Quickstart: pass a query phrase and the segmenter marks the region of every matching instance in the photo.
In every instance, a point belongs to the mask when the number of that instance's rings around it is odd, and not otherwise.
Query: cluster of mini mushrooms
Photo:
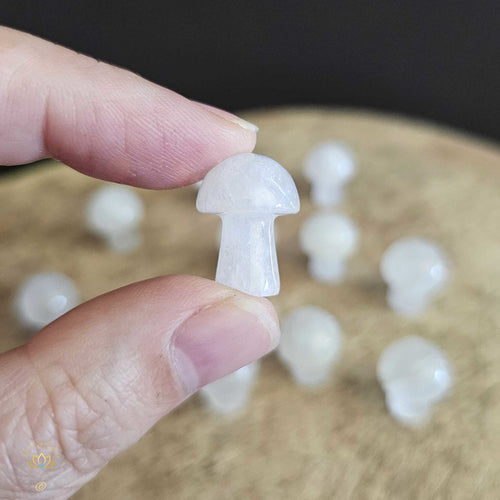
[[[287,170],[271,158],[251,153],[231,156],[210,170],[198,188],[197,207],[199,211],[220,215],[222,223],[216,281],[254,296],[271,296],[279,293],[280,283],[273,222],[277,216],[297,213],[301,205],[294,181]],[[307,219],[299,230],[299,245],[308,258],[308,272],[313,279],[333,286],[341,282],[347,269],[349,258],[359,247],[359,232],[350,218],[334,210],[343,200],[345,185],[356,175],[357,165],[352,151],[342,143],[327,141],[315,146],[304,159],[304,175],[311,184],[311,200],[319,210]],[[409,426],[416,426],[426,421],[434,404],[445,396],[452,384],[451,368],[443,352],[428,340],[413,336],[402,338],[387,347],[380,357],[377,374],[385,392],[388,409],[399,422]],[[281,321],[282,339],[276,353],[298,384],[305,387],[318,387],[326,383],[341,352],[343,337],[341,326],[331,313],[313,305],[305,305],[289,312]],[[380,271],[388,286],[387,300],[390,308],[401,315],[414,316],[424,312],[430,301],[445,286],[449,271],[446,257],[434,243],[420,238],[403,238],[393,243],[382,256]],[[85,209],[88,229],[105,240],[112,250],[122,253],[136,249],[142,241],[139,226],[144,214],[143,204],[136,192],[124,186],[106,185],[93,193]],[[41,273],[30,277],[19,289],[14,303],[20,325],[36,332],[78,304],[80,300],[78,289],[69,278],[59,273]],[[219,413],[230,413],[240,410],[245,406],[259,370],[257,361],[202,388],[200,394],[212,410]]]
[[[280,285],[274,237],[274,219],[279,215],[298,213],[300,203],[295,184],[286,170],[271,158],[254,154],[240,154],[227,159],[212,169],[199,187],[197,205],[198,211],[218,214],[223,221],[216,281],[256,296],[269,296],[278,294]],[[358,249],[359,232],[348,216],[332,210],[343,201],[345,185],[355,176],[357,168],[353,153],[344,144],[328,141],[319,144],[308,153],[304,161],[304,174],[311,184],[311,201],[320,209],[305,221],[299,232],[300,248],[309,256],[308,271],[312,278],[323,283],[335,285],[341,282],[345,274],[349,257]],[[451,385],[451,369],[445,356],[439,348],[423,338],[411,336],[402,338],[389,346],[380,357],[377,375],[385,391],[388,409],[399,422],[409,426],[416,426],[426,421],[434,404],[445,396]],[[281,321],[282,339],[276,353],[298,384],[307,387],[317,387],[325,384],[341,351],[343,334],[339,323],[331,313],[313,305],[308,305],[291,310]],[[448,277],[447,259],[434,243],[420,238],[402,238],[391,245],[384,254],[381,263],[381,273],[388,285],[388,305],[397,313],[407,316],[415,316],[425,311],[430,301],[444,286]],[[244,407],[258,372],[258,363],[253,363],[201,389],[201,394],[212,410],[221,413],[233,412]]]

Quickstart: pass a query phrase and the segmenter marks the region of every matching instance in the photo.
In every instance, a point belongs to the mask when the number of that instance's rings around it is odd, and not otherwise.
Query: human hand
[[[96,475],[109,460],[138,440],[152,425],[198,389],[208,383],[251,362],[270,351],[279,341],[279,328],[276,313],[268,300],[248,296],[205,279],[187,276],[166,276],[127,286],[80,305],[39,332],[26,345],[0,355],[0,498],[6,500],[32,497],[37,480],[22,453],[36,442],[51,442],[60,455],[56,466],[47,471],[45,491],[37,493],[37,498],[65,499]],[[19,164],[51,156],[90,176],[145,188],[166,189],[192,183],[202,178],[209,168],[230,155],[254,149],[257,128],[228,113],[189,100],[127,72],[31,36],[0,27],[0,165]]]

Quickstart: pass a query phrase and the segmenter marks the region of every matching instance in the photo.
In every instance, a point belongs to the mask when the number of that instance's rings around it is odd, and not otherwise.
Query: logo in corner
[[[44,470],[53,468],[55,464],[54,459],[59,456],[54,446],[47,442],[36,442],[26,450],[23,451],[23,455],[29,460],[28,464],[31,468]]]
[[[41,492],[45,490],[47,486],[47,485],[44,481],[40,481],[35,485],[35,489],[37,492]]]
[[[55,464],[52,460],[51,455],[46,455],[42,452],[37,456],[38,455],[33,455],[31,460],[28,465],[33,468],[47,469],[52,468]]]

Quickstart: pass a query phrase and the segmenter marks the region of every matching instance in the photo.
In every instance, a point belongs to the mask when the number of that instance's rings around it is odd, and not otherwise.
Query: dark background
[[[294,104],[325,104],[374,108],[408,114],[433,120],[495,139],[500,139],[500,0],[481,1],[436,0],[432,1],[334,1],[322,2],[291,0],[256,2],[200,0],[183,2],[106,0],[100,2],[70,0],[58,1],[44,0],[38,1],[0,0],[0,23],[24,30],[90,55],[130,69],[156,82],[169,87],[191,98],[232,110],[254,107]]]

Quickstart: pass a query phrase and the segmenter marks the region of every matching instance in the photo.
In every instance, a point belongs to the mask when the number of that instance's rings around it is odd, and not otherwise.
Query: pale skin
[[[174,275],[160,277],[121,288],[86,302],[40,331],[26,345],[0,355],[0,499],[33,498],[35,483],[40,480],[23,453],[37,442],[50,442],[59,455],[54,465],[44,477],[48,487],[35,498],[65,499],[94,477],[108,461],[138,440],[147,430],[200,387],[253,361],[275,348],[279,338],[279,325],[273,306],[265,299],[251,297],[200,277]],[[17,165],[53,156],[86,175],[145,188],[169,189],[199,181],[211,167],[232,154],[253,151],[257,128],[229,113],[190,100],[128,72],[29,35],[0,26],[0,165]]]

